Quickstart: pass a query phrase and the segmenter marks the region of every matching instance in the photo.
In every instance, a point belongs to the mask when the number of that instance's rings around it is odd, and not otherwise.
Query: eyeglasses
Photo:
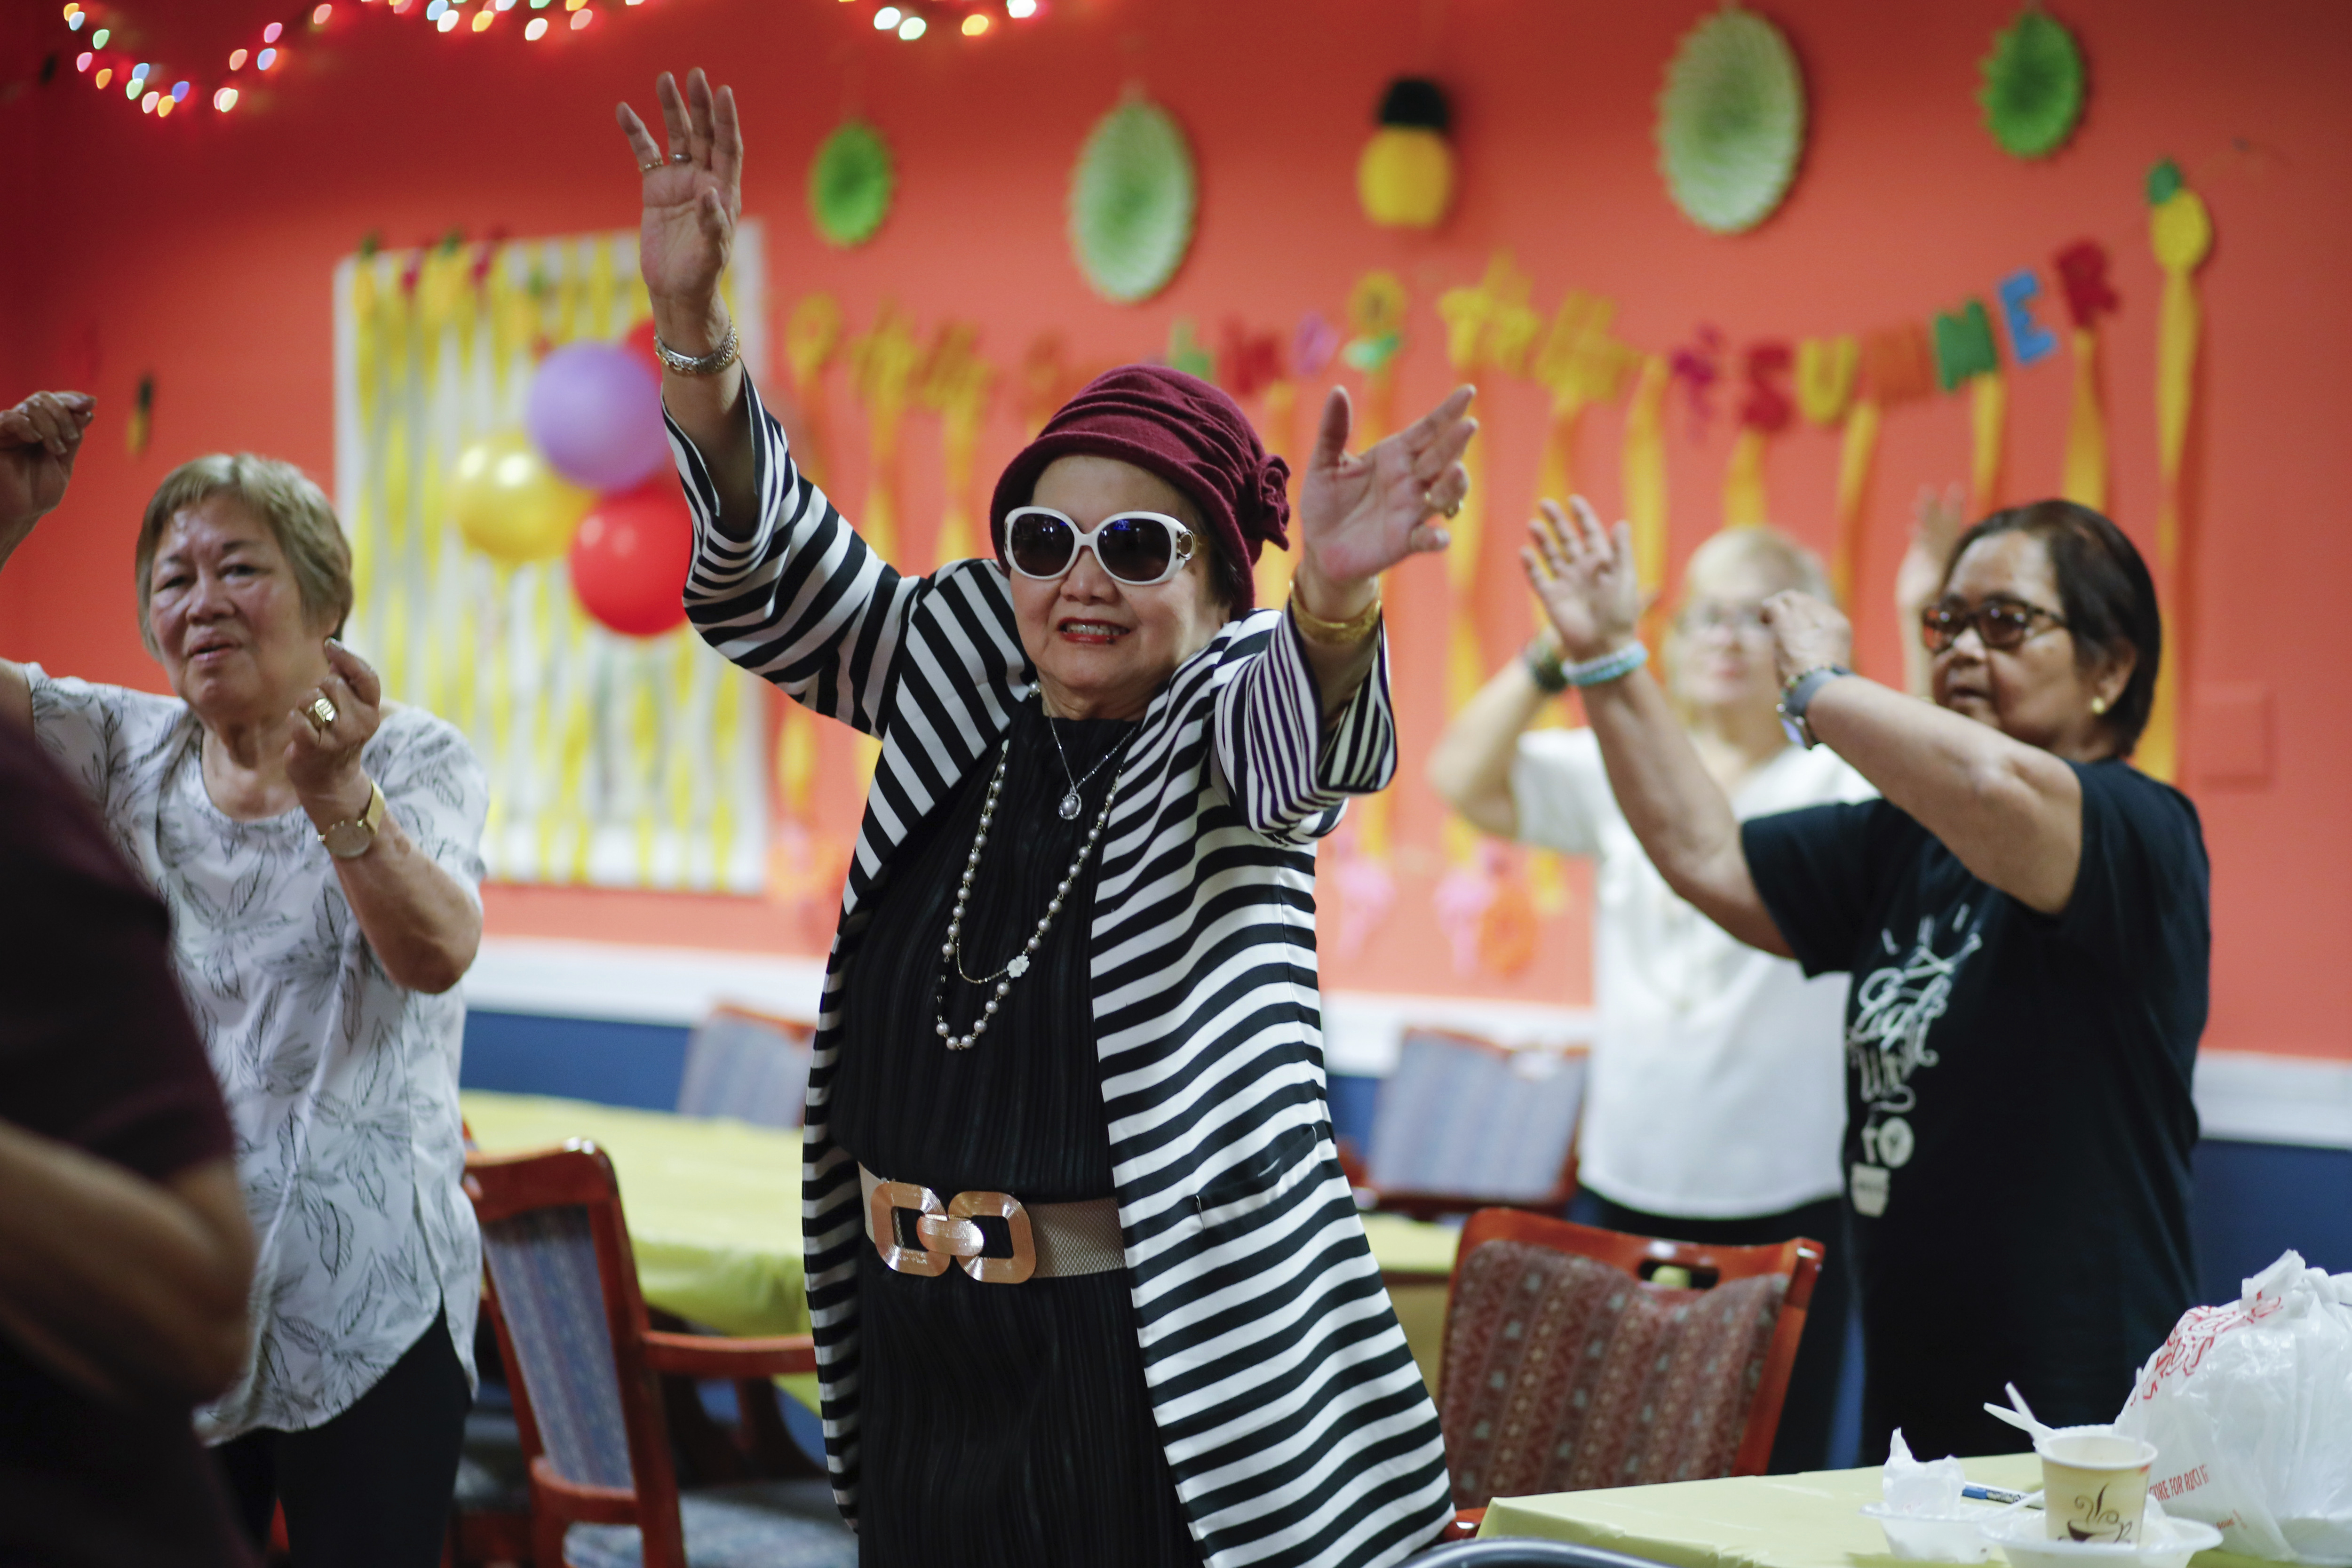
[[[1698,636],[1716,631],[1729,631],[1735,637],[1759,635],[1767,630],[1760,603],[1704,602],[1688,606],[1677,619],[1677,627],[1687,636]]]
[[[1075,564],[1081,548],[1091,548],[1103,570],[1124,585],[1147,586],[1167,582],[1185,569],[1194,552],[1194,534],[1187,525],[1173,517],[1148,510],[1115,513],[1086,531],[1066,514],[1049,508],[1031,506],[1014,509],[1006,516],[1005,556],[1013,570],[1031,579],[1051,581],[1065,575]]]
[[[1921,641],[1929,651],[1941,653],[1951,647],[1966,628],[1973,626],[1986,648],[2004,650],[2015,648],[2043,629],[2064,628],[2068,624],[2060,615],[2039,606],[2008,600],[1990,600],[1970,608],[1958,600],[1946,600],[1921,612]]]

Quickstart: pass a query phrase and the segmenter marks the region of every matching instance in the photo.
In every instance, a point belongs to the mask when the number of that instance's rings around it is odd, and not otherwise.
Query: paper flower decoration
[[[1804,140],[1805,103],[1802,76],[1786,38],[1769,21],[1729,5],[1686,33],[1670,63],[1658,101],[1657,136],[1661,168],[1675,204],[1700,226],[1724,234],[1742,232],[1760,222],[1780,204],[1795,174]]]
[[[1378,111],[1379,129],[1366,145],[1358,163],[1357,179],[1360,205],[1372,223],[1389,227],[1433,228],[1442,221],[1451,202],[1454,184],[1454,162],[1449,141],[1450,110],[1442,89],[1433,81],[1404,77],[1390,83]]]
[[[2024,159],[2044,158],[2071,138],[2082,113],[2085,85],[2084,64],[2075,39],[2066,27],[2040,9],[2028,8],[2008,27],[1995,35],[1993,51],[1981,61],[1982,85],[1978,97],[1988,126],[1998,143],[2011,155]]]
[[[1192,153],[1181,130],[1162,108],[1137,98],[1114,108],[1089,132],[1074,172],[1069,198],[1069,231],[1075,259],[1092,289],[1113,302],[1138,303],[1156,294],[1173,276],[1190,247],[1196,210],[1196,180]]]
[[[851,120],[839,126],[820,146],[810,165],[807,196],[812,219],[821,237],[836,247],[853,247],[869,239],[887,215],[895,189],[895,168],[889,151],[876,130],[862,121]]]

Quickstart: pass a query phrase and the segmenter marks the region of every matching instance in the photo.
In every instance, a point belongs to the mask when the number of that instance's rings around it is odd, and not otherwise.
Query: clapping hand
[[[1953,545],[1962,530],[1966,495],[1957,480],[1948,486],[1940,497],[1931,484],[1921,486],[1913,506],[1914,530],[1895,577],[1895,595],[1899,622],[1907,627],[1916,623],[1919,615],[1940,592]]]
[[[1366,582],[1412,553],[1443,551],[1451,540],[1436,519],[1457,510],[1468,489],[1468,474],[1459,458],[1478,426],[1466,414],[1475,391],[1467,385],[1457,388],[1424,417],[1357,455],[1346,452],[1352,415],[1345,393],[1335,388],[1327,400],[1316,444],[1302,479],[1298,509],[1303,572],[1311,570],[1336,585]]]
[[[714,316],[720,277],[729,261],[740,209],[741,137],[732,88],[711,89],[702,69],[690,70],[683,96],[674,77],[666,71],[656,79],[667,147],[657,144],[643,121],[625,102],[618,106],[617,118],[641,170],[643,206],[639,247],[639,267],[656,311],[666,341],[674,328],[688,339],[681,352],[701,353],[716,344],[695,342],[694,329]]]
[[[1793,590],[1773,594],[1763,602],[1762,616],[1774,639],[1777,673],[1784,683],[1808,671],[1827,667],[1847,667],[1852,659],[1852,626],[1846,616],[1832,604],[1811,595]]]
[[[315,688],[304,693],[293,711],[294,720],[283,760],[287,777],[313,819],[331,823],[358,816],[369,803],[361,753],[381,723],[382,681],[367,662],[331,638],[323,645],[329,670]]]
[[[57,507],[64,495],[84,434],[95,416],[95,399],[79,392],[41,392],[0,413],[0,531],[28,530],[37,520]]]
[[[1580,663],[1607,656],[1635,641],[1643,605],[1628,524],[1621,521],[1613,530],[1604,529],[1588,502],[1576,495],[1566,512],[1556,500],[1541,500],[1538,517],[1528,523],[1530,542],[1520,550],[1523,568],[1559,640],[1565,658]]]

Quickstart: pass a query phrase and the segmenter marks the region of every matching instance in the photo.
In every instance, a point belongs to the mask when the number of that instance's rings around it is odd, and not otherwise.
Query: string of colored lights
[[[236,108],[243,93],[237,82],[257,80],[284,67],[294,47],[289,32],[307,26],[306,44],[356,14],[374,11],[395,16],[415,16],[442,33],[487,33],[509,12],[519,11],[525,41],[537,43],[561,26],[572,33],[589,27],[599,16],[594,0],[321,0],[285,20],[272,20],[260,28],[255,41],[230,50],[223,78],[198,71],[164,85],[174,72],[153,60],[135,60],[133,52],[114,47],[114,35],[127,31],[127,8],[103,1],[88,6],[74,0],[62,7],[64,24],[85,46],[75,54],[74,69],[103,92],[121,79],[125,100],[161,121],[194,100],[226,114]],[[995,6],[969,0],[950,5],[901,0],[879,5],[873,15],[873,27],[911,44],[931,31],[933,16],[954,16],[952,31],[967,39],[986,37],[996,26]],[[1001,0],[1002,15],[1010,22],[1028,22],[1041,15],[1045,0]],[[625,7],[636,7],[646,0],[618,0]]]

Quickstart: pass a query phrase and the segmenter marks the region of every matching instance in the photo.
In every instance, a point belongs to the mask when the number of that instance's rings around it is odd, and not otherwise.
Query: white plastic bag
[[[2144,1437],[2158,1448],[2147,1494],[2176,1516],[2205,1521],[2223,1530],[2225,1550],[2264,1559],[2352,1568],[2352,1273],[2330,1277],[2290,1250],[2263,1273],[2245,1281],[2238,1302],[2190,1310],[2140,1373],[2133,1394],[2115,1424],[2117,1432]]]

